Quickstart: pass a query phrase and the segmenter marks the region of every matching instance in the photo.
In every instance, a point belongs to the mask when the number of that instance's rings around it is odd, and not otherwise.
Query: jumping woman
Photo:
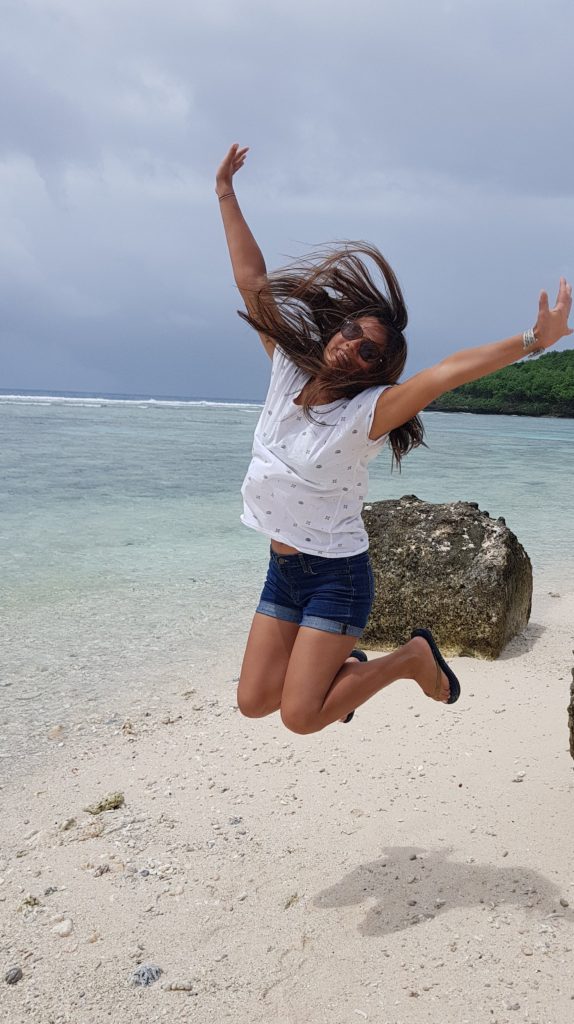
[[[368,463],[389,443],[395,462],[424,441],[419,412],[444,393],[550,347],[573,332],[567,325],[572,302],[572,287],[561,277],[556,306],[550,310],[547,293],[541,292],[536,326],[505,340],[462,350],[398,384],[406,359],[407,309],[394,271],[375,247],[363,242],[342,243],[268,275],[261,252],[244,219],[233,186],[233,176],[243,166],[249,148],[232,145],[216,173],[216,185],[235,281],[247,309],[238,313],[259,335],[272,364],[269,390],[254,436],[253,455],[242,489],[244,504],[242,522],[270,538],[270,563],[244,655],[237,695],[239,710],[248,717],[263,717],[279,710],[285,727],[299,734],[314,733],[337,721],[350,722],[355,709],[399,678],[414,680],[426,696],[449,705],[457,701],[461,688],[427,628],[413,630],[410,640],[389,655],[369,660],[355,645],[366,624],[375,594],[366,533],[360,514],[368,486]],[[365,260],[370,259],[382,277],[382,286],[376,286]]]

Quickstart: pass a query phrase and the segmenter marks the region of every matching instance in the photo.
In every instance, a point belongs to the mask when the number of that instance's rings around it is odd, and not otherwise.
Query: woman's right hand
[[[549,348],[563,337],[571,336],[574,332],[568,325],[568,320],[572,305],[572,286],[561,276],[555,308],[550,309],[548,295],[545,291],[541,292],[540,296],[538,317],[534,329],[538,350]]]
[[[222,196],[227,192],[232,191],[232,180],[235,173],[243,166],[249,147],[240,148],[238,144],[234,143],[230,148],[219,167],[216,173],[216,182],[215,191],[218,196]]]

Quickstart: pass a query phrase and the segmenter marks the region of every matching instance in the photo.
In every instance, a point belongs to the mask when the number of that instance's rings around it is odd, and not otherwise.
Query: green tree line
[[[428,407],[432,410],[443,411],[509,414],[537,416],[574,417],[574,350],[555,352],[548,352],[535,360],[524,360],[446,393]]]

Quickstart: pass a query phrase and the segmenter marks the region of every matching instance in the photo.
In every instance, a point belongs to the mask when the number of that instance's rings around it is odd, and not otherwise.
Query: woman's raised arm
[[[550,348],[561,338],[574,333],[567,325],[572,303],[572,288],[565,279],[561,278],[555,307],[550,310],[546,291],[540,295],[538,319],[532,332],[517,335],[498,342],[458,351],[434,366],[415,375],[403,383],[387,389],[378,400],[370,433],[371,440],[380,437],[403,424],[423,410],[426,406],[446,392],[471,381],[479,379],[517,361],[524,356]]]
[[[219,198],[223,223],[235,281],[245,303],[248,312],[253,315],[256,311],[254,300],[256,295],[266,281],[266,266],[262,253],[243,216],[233,188],[233,176],[243,166],[249,147],[240,148],[238,144],[233,144],[217,170],[215,191]],[[272,339],[266,335],[259,334],[269,356],[272,357],[275,345]]]

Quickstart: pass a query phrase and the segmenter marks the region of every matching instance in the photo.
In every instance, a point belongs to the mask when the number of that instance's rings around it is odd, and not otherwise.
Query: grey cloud
[[[241,323],[213,186],[214,170],[232,140],[253,147],[237,184],[246,215],[271,267],[328,239],[365,237],[380,245],[397,267],[411,308],[412,370],[453,348],[521,327],[539,293],[571,268],[572,144],[564,111],[570,76],[571,5],[562,0],[541,4],[409,0],[381,5],[370,0],[280,4],[241,0],[201,4],[174,0],[160,7],[150,0],[82,0],[5,3],[0,83],[6,101],[0,114],[0,208],[5,227],[0,242],[0,274],[2,383],[70,388],[178,392],[184,384],[195,393],[250,398],[264,391],[268,367],[257,340]]]

